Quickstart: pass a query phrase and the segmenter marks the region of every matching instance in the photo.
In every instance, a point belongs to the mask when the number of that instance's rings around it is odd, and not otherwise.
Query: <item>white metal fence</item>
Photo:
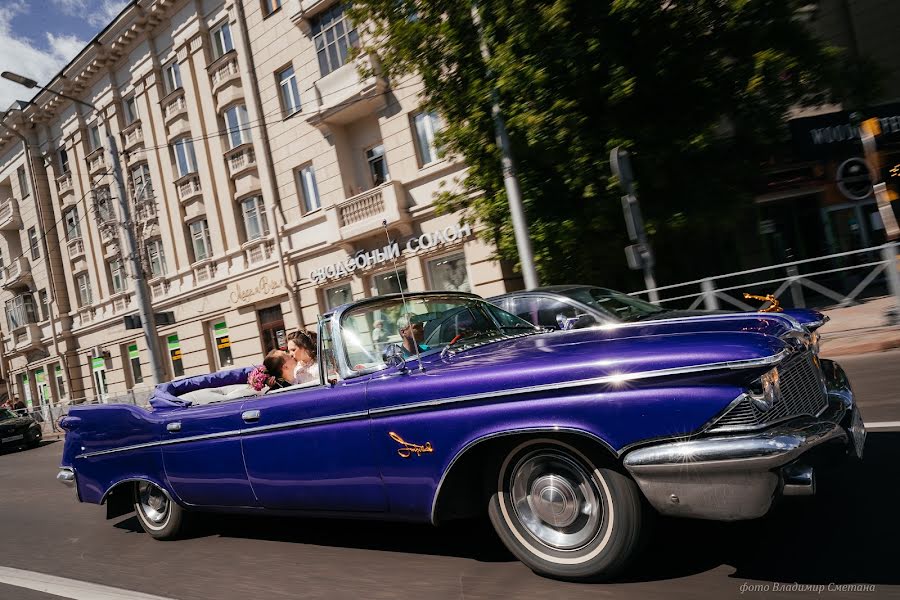
[[[703,309],[736,308],[743,310],[756,310],[760,306],[748,304],[743,298],[743,293],[772,294],[785,306],[798,308],[853,305],[864,296],[889,294],[900,300],[900,280],[897,269],[897,242],[884,245],[721,275],[633,292],[629,295],[649,297],[653,291],[660,297],[656,303],[672,308]]]
[[[12,410],[17,414],[30,416],[40,423],[44,434],[62,432],[58,425],[58,421],[67,414],[72,407],[105,404],[128,404],[145,407],[149,405],[149,399],[155,388],[148,386],[138,386],[121,395],[112,395],[81,397],[58,403],[40,403],[34,402],[32,407]]]

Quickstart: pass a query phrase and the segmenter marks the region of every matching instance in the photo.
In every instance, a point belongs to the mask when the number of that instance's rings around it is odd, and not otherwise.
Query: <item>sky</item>
[[[13,71],[45,84],[55,75],[101,30],[128,4],[128,0],[0,0],[0,71]],[[31,100],[35,91],[0,78],[0,111],[6,111],[15,100]]]

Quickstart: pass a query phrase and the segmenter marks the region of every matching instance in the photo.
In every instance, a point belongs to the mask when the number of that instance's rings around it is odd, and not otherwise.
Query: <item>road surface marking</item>
[[[900,428],[900,421],[867,422],[865,424],[866,429],[881,429],[896,428]]]
[[[0,583],[18,587],[25,588],[74,600],[172,600],[164,597],[97,584],[35,572],[0,566]]]

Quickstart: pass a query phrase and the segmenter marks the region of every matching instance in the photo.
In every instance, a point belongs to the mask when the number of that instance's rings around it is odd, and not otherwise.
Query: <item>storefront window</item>
[[[407,278],[405,269],[401,269],[396,272],[392,270],[374,275],[372,277],[372,294],[378,296],[400,292],[402,286],[402,291],[408,291]]]
[[[428,271],[432,289],[452,291],[471,292],[471,288],[466,268],[465,254],[460,253],[428,261]]]
[[[217,368],[222,368],[233,365],[233,360],[232,356],[231,345],[226,322],[222,321],[213,324],[212,329],[213,339],[215,346],[215,352],[217,360]]]
[[[61,366],[57,364],[55,367],[55,378],[58,398],[61,400],[67,396],[66,389],[64,377]]]
[[[92,373],[94,381],[96,395],[101,401],[105,401],[108,391],[106,375],[105,357],[101,356],[92,358]]]
[[[130,365],[132,377],[134,384],[142,383],[143,379],[140,362],[139,350],[137,344],[132,344],[127,347],[128,357]]]
[[[173,334],[166,337],[167,347],[171,363],[172,371],[174,377],[180,377],[184,375],[184,370],[182,357],[179,338],[177,334]]]
[[[286,348],[287,342],[282,310],[280,304],[272,307],[262,309],[258,311],[258,315],[264,354],[276,348]]]
[[[350,284],[348,283],[325,290],[325,301],[327,310],[333,309],[352,300],[352,292]]]

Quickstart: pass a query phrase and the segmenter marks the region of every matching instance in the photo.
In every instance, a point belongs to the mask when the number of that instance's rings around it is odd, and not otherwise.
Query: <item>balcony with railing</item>
[[[139,121],[132,124],[124,130],[124,149],[129,150],[142,143],[144,139],[141,123]]]
[[[337,213],[337,220],[340,228],[341,238],[345,240],[357,239],[369,235],[381,227],[383,221],[387,221],[388,225],[405,224],[410,220],[406,205],[405,190],[399,182],[391,181],[382,185],[352,197],[334,207]]]
[[[195,285],[202,284],[212,280],[216,276],[217,265],[215,261],[211,259],[203,259],[205,260],[195,262],[191,266],[194,276]]]
[[[385,91],[388,85],[381,73],[380,63],[371,55],[363,55],[326,75],[315,82],[312,89],[316,105],[306,120],[311,124],[317,126],[333,124],[347,124],[364,116],[373,114],[386,106]],[[367,75],[360,76],[360,66]]]
[[[107,170],[105,160],[103,148],[101,147],[90,153],[86,158],[88,169],[88,171],[92,177],[102,174]]]
[[[120,292],[111,297],[110,302],[110,307],[113,314],[117,314],[132,309],[132,294],[129,292]]]
[[[3,281],[2,286],[6,289],[10,289],[27,286],[33,282],[32,278],[30,261],[24,256],[19,256],[10,264],[3,268]]]
[[[202,190],[199,176],[193,175],[185,179],[176,183],[179,199],[181,202],[185,202],[194,198],[202,194]]]
[[[73,186],[73,181],[71,172],[65,172],[56,179],[57,189],[60,195],[74,191]]]
[[[255,169],[257,164],[255,153],[252,145],[248,144],[244,144],[230,151],[226,155],[230,174],[233,179],[251,169]]]
[[[244,252],[245,264],[247,268],[266,261],[271,258],[274,252],[274,243],[271,237],[261,237],[241,244]]]
[[[170,282],[164,277],[157,277],[148,281],[148,286],[153,300],[159,300],[163,298],[167,295],[170,288]]]
[[[14,198],[10,197],[0,203],[0,230],[18,230],[22,224],[18,203]]]
[[[183,89],[178,89],[171,95],[164,99],[164,117],[167,127],[174,120],[182,116],[186,116],[187,112],[187,106],[184,91]]]
[[[41,346],[41,327],[36,323],[32,322],[28,322],[10,332],[12,344],[12,352],[19,353],[23,353]]]
[[[220,112],[224,107],[238,99],[243,97],[243,90],[237,53],[232,51],[222,56],[208,67],[211,83],[211,88],[216,100],[216,109]]]
[[[68,253],[71,260],[74,260],[81,257],[85,255],[85,248],[83,238],[79,236],[68,241],[67,245],[68,247]]]

